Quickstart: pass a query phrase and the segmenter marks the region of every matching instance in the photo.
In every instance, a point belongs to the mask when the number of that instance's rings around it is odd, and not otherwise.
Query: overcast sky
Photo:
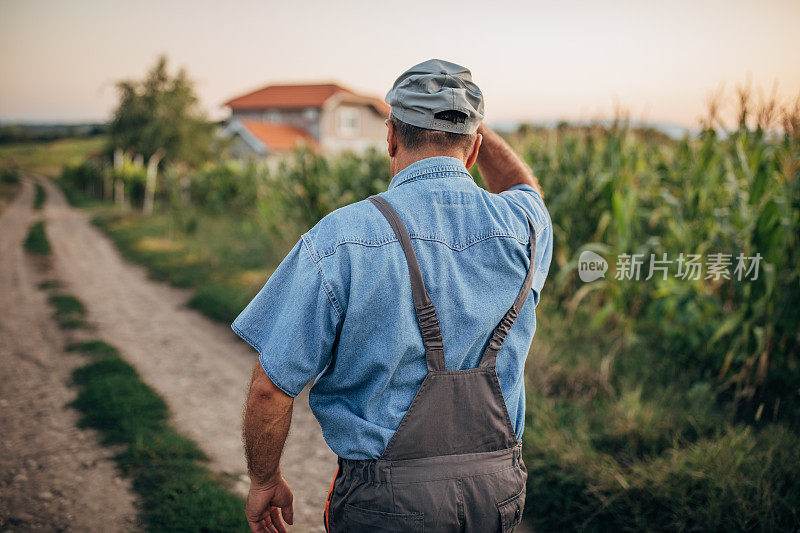
[[[795,97],[800,87],[800,0],[737,1],[590,1],[507,2],[495,0],[442,2],[428,0],[400,2],[286,0],[282,1],[240,1],[0,0],[0,120],[49,121],[106,120],[116,101],[115,82],[121,78],[141,77],[161,53],[167,54],[173,68],[185,67],[195,82],[203,106],[214,119],[226,116],[221,104],[229,98],[270,83],[293,81],[333,81],[382,97],[400,71],[432,56],[467,65],[485,95],[488,121],[582,119],[611,116],[617,104],[629,110],[633,118],[695,126],[709,94],[723,83],[729,88],[750,79],[769,90],[777,80],[781,98]]]

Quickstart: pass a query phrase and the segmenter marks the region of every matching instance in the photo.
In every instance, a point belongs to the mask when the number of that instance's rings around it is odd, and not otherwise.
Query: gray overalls
[[[404,251],[409,269],[414,304],[424,344],[428,373],[396,432],[378,460],[351,460],[339,458],[339,468],[331,486],[325,512],[326,530],[332,533],[347,532],[511,532],[520,521],[524,505],[527,472],[521,457],[521,449],[505,405],[495,368],[497,355],[531,289],[535,254],[535,233],[530,222],[531,263],[519,295],[494,331],[477,369],[446,370],[441,331],[435,309],[426,290],[409,234],[396,212],[384,198],[374,196],[369,198],[390,223]]]

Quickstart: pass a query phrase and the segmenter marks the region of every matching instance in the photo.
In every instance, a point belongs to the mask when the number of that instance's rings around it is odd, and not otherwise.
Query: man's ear
[[[397,137],[394,125],[388,118],[385,122],[387,129],[387,135],[388,153],[390,157],[395,157],[397,150]]]
[[[471,168],[475,163],[477,159],[480,147],[482,143],[482,136],[479,132],[476,136],[476,139],[473,145],[472,150],[467,159],[465,163],[466,168]]]

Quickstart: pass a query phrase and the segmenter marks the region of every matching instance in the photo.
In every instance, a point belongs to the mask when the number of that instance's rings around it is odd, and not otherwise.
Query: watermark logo
[[[688,254],[680,253],[676,259],[670,259],[666,253],[661,254],[660,258],[654,254],[626,254],[622,253],[617,258],[615,273],[615,279],[619,280],[648,281],[655,277],[666,280],[671,273],[675,279],[688,280],[710,280],[717,281],[734,279],[738,281],[749,280],[754,281],[758,279],[760,265],[763,258],[759,252],[752,256],[746,256],[743,252],[737,255],[722,253],[710,253],[706,255],[705,260],[701,254]]]
[[[603,257],[593,251],[585,250],[580,254],[578,264],[578,273],[581,281],[588,283],[604,277],[608,269],[608,263]]]
[[[709,253],[704,257],[700,254],[690,254],[680,253],[677,257],[669,258],[667,253],[662,253],[660,257],[655,254],[632,254],[622,253],[617,256],[613,276],[615,280],[648,281],[654,278],[666,280],[670,277],[675,279],[697,281],[702,280],[723,281],[721,280],[754,281],[758,279],[763,258],[760,253],[750,256],[740,253],[736,255],[728,253]],[[579,279],[586,283],[604,278],[609,266],[605,258],[594,252],[586,250],[579,255],[578,268]]]

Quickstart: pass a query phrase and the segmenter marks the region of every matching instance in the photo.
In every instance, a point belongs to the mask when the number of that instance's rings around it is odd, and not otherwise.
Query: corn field
[[[554,298],[562,309],[573,314],[578,308],[591,315],[591,325],[619,333],[619,346],[641,345],[658,356],[659,372],[679,369],[685,378],[712,382],[736,413],[755,422],[762,417],[797,419],[800,414],[800,309],[800,129],[798,109],[784,110],[781,132],[774,130],[777,108],[770,116],[758,108],[756,127],[749,127],[751,109],[745,100],[736,129],[704,129],[696,140],[652,141],[619,125],[608,128],[553,132],[542,135],[520,135],[515,139],[543,184],[556,233]],[[678,257],[707,257],[721,253],[731,266],[725,275],[708,277],[705,271],[697,279],[676,277]],[[583,285],[575,274],[579,256],[583,250],[592,250],[609,259],[611,273],[602,280]],[[623,254],[645,257],[640,280],[616,279],[613,260]],[[656,275],[644,282],[647,258],[671,259],[668,275]],[[746,259],[760,254],[759,273],[751,272],[748,279],[735,270],[739,253]]]

